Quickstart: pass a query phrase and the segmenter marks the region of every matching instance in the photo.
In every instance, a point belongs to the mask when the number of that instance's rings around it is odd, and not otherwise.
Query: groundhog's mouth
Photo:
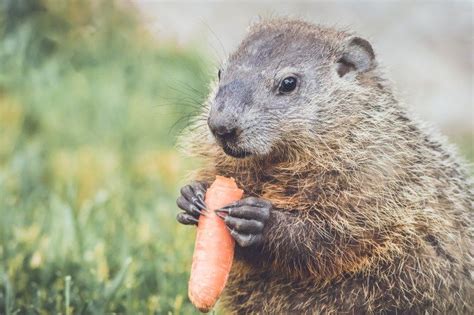
[[[248,156],[252,155],[252,153],[241,149],[238,149],[231,147],[226,143],[222,143],[222,146],[223,150],[226,154],[235,158],[244,158]]]

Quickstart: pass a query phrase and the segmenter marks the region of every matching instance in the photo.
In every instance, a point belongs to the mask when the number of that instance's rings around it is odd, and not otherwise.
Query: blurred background
[[[381,63],[399,91],[399,97],[419,116],[444,132],[469,162],[474,161],[473,56],[473,8],[471,2],[312,2],[166,2],[135,0],[1,0],[0,8],[0,314],[75,314],[106,313],[141,314],[194,313],[187,297],[187,283],[195,231],[175,223],[175,200],[188,172],[197,162],[184,158],[174,147],[176,136],[205,99],[209,81],[215,77],[218,66],[244,35],[247,25],[261,17],[289,15],[320,23],[354,29],[372,42]]]

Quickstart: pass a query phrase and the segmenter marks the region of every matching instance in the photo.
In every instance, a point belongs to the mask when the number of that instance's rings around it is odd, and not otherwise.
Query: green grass
[[[175,200],[187,170],[193,167],[192,161],[184,160],[173,148],[177,131],[187,123],[184,119],[174,128],[173,123],[192,113],[205,95],[211,68],[207,60],[195,52],[194,47],[182,48],[173,43],[164,43],[145,32],[134,13],[112,5],[114,1],[88,1],[34,0],[5,0],[0,9],[0,314],[88,314],[92,313],[155,314],[188,314],[196,312],[187,298],[187,284],[194,237],[193,230],[175,223]],[[463,151],[473,159],[472,138],[461,137]]]
[[[13,1],[2,3],[0,40],[0,313],[69,314],[114,312],[132,314],[190,313],[194,311],[187,299],[187,283],[194,236],[192,230],[175,223],[175,199],[186,172],[193,165],[173,150],[176,134],[186,121],[173,127],[174,122],[192,113],[205,94],[210,64],[191,48],[181,48],[172,43],[162,43],[145,32],[134,15],[105,1],[93,11],[86,1],[70,1],[69,7],[58,1]]]

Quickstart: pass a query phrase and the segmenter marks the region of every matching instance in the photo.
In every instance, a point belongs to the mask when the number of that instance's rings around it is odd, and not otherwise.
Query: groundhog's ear
[[[375,65],[375,55],[371,45],[368,41],[359,37],[354,37],[349,39],[347,43],[343,53],[341,57],[337,62],[337,71],[340,77],[342,77],[346,74],[351,71],[361,72],[365,72],[372,69]]]

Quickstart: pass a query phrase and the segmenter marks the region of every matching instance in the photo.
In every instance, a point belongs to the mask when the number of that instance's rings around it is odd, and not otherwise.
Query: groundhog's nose
[[[235,141],[238,135],[238,130],[236,127],[230,128],[226,126],[221,126],[212,131],[217,136],[215,137],[221,138],[219,139],[226,142],[231,141]]]
[[[210,129],[216,138],[222,142],[231,142],[235,141],[240,133],[240,131],[238,127],[231,126],[227,124],[219,124],[213,123],[213,122],[212,118],[208,123]]]

